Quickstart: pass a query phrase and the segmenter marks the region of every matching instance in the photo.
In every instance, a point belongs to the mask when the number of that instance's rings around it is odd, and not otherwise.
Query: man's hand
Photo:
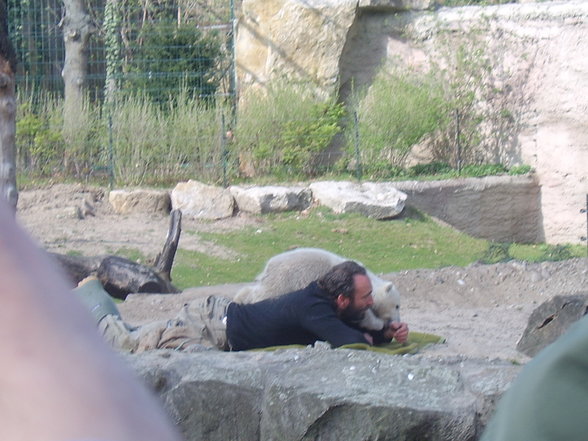
[[[407,341],[409,329],[407,324],[403,322],[390,322],[389,326],[384,332],[384,336],[389,339],[395,338],[398,342],[403,343]]]

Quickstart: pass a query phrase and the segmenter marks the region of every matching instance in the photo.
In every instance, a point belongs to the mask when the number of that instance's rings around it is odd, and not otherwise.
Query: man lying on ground
[[[318,341],[325,341],[336,347],[354,343],[377,344],[390,342],[394,338],[402,344],[408,338],[408,325],[402,322],[391,322],[381,331],[369,331],[358,327],[363,315],[373,303],[371,282],[363,267],[352,261],[347,261],[335,266],[322,277],[305,288],[282,296],[250,304],[239,304],[222,297],[212,296],[185,304],[177,319],[157,322],[135,328],[124,323],[113,302],[96,279],[84,282],[75,290],[94,313],[101,333],[115,347],[123,351],[138,352],[151,349],[162,348],[193,350],[205,345],[211,345],[219,349],[236,351],[284,345],[308,345]]]

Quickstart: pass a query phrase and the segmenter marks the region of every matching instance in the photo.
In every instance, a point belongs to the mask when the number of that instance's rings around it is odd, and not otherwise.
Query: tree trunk
[[[10,206],[15,212],[18,198],[16,183],[16,148],[15,143],[16,121],[15,76],[16,66],[16,56],[8,35],[8,27],[6,1],[0,0],[0,195],[8,200]]]
[[[65,88],[64,93],[64,126],[66,138],[69,130],[75,130],[78,112],[80,112],[86,95],[86,88],[88,69],[88,47],[90,38],[96,29],[90,17],[84,0],[63,0],[65,8],[65,15],[60,24],[63,34],[65,50],[65,58],[62,73]]]
[[[156,262],[153,267],[147,266],[116,256],[98,256],[90,257],[62,255],[55,253],[49,253],[50,257],[57,261],[68,276],[71,282],[75,286],[83,279],[92,275],[97,276],[107,292],[113,297],[123,299],[130,293],[176,293],[180,291],[171,283],[171,270],[177,249],[181,232],[181,211],[174,209],[171,213],[168,234],[162,251],[157,257]]]

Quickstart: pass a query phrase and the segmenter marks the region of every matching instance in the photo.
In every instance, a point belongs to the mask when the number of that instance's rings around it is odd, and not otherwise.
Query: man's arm
[[[18,227],[5,201],[0,199],[0,274],[2,305],[0,309],[0,340],[2,344],[2,361],[0,365],[1,414],[0,436],[1,440],[36,441],[86,439],[126,441],[179,441],[179,437],[157,402],[99,337],[92,318],[67,287],[63,278],[49,260]]]

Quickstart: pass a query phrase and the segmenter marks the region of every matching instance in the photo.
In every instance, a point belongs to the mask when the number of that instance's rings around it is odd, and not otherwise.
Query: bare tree
[[[16,150],[15,143],[16,121],[15,77],[16,65],[16,55],[9,38],[6,0],[0,0],[0,187],[1,197],[5,197],[15,212],[18,196],[16,184]]]

